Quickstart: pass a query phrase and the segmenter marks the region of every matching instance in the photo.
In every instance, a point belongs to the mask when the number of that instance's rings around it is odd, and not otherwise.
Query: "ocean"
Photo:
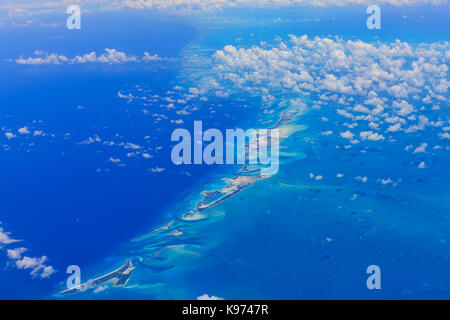
[[[448,298],[449,231],[448,142],[437,137],[438,127],[388,138],[381,142],[363,141],[359,144],[346,143],[338,134],[327,136],[321,133],[327,130],[334,133],[353,129],[351,121],[336,113],[337,101],[317,106],[323,92],[308,95],[290,90],[277,90],[249,77],[240,88],[223,78],[228,69],[218,69],[213,54],[227,45],[248,49],[257,48],[269,49],[293,35],[368,42],[373,43],[393,43],[398,39],[412,45],[448,41],[448,11],[425,7],[383,7],[383,30],[371,32],[365,26],[364,6],[347,8],[322,8],[226,10],[213,16],[178,17],[136,13],[88,15],[81,32],[73,34],[66,30],[1,30],[1,43],[18,43],[1,52],[0,103],[2,126],[16,129],[26,125],[47,135],[8,141],[0,160],[3,167],[0,208],[2,225],[35,256],[46,255],[57,271],[51,279],[38,281],[9,266],[10,261],[3,255],[0,260],[6,271],[0,273],[1,298],[90,299],[195,299],[205,293],[227,299],[385,299]],[[180,126],[192,130],[194,121],[202,119],[204,128],[269,128],[288,110],[294,114],[282,127],[288,134],[281,142],[280,170],[276,175],[256,182],[224,201],[188,219],[185,215],[203,199],[202,191],[222,190],[233,176],[240,175],[238,166],[174,165],[170,158],[172,130]],[[139,56],[145,51],[168,59],[156,64],[22,66],[4,60],[20,55],[31,56],[36,49],[73,55],[112,48]],[[74,295],[58,295],[65,288],[67,265],[80,265],[83,282],[100,277],[124,265],[128,259],[135,268],[125,286],[113,287],[109,281]],[[382,290],[367,290],[367,269],[371,264],[382,267]],[[420,113],[435,121],[448,121],[448,101],[443,101],[440,110],[425,109]],[[438,145],[443,148],[416,155],[403,151],[406,145],[418,146],[426,141],[429,149]],[[191,88],[200,88],[206,82],[210,88],[182,103]],[[213,80],[223,80],[229,87],[214,88]],[[288,107],[291,99],[301,99],[301,107]],[[425,172],[417,168],[422,161],[428,165]],[[265,89],[275,97],[267,103]],[[420,110],[420,101],[414,107]]]

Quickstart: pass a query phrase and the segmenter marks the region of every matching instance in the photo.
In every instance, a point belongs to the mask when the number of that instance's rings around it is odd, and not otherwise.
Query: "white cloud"
[[[426,151],[426,147],[427,149],[428,145],[427,143],[423,143],[413,151],[414,154],[421,153],[427,152]]]
[[[396,99],[398,95],[391,93],[391,87],[401,84],[408,95],[413,93],[424,92],[424,83],[442,83],[445,78],[446,67],[445,62],[445,53],[448,48],[448,43],[440,44],[422,44],[415,48],[404,42],[397,41],[389,44],[373,43],[366,43],[359,40],[353,41],[347,41],[337,38],[318,38],[310,39],[305,35],[298,37],[291,35],[289,43],[281,42],[278,46],[265,48],[254,46],[248,49],[240,48],[229,45],[220,50],[213,56],[220,65],[215,69],[222,74],[222,78],[233,81],[237,85],[243,88],[255,82],[263,84],[267,87],[286,89],[297,91],[302,90],[314,91],[323,90],[345,94],[368,95],[373,92],[371,103],[375,103],[377,108],[376,114],[383,111],[382,99],[376,97],[376,93],[384,92]],[[413,106],[403,99],[394,101],[393,106],[402,117],[415,111]],[[400,63],[404,58],[413,59],[412,68],[406,68]],[[371,111],[365,106],[357,105],[353,111],[365,113]],[[336,52],[347,52],[347,54],[336,54]],[[425,61],[424,56],[429,58]]]
[[[450,47],[449,42],[415,44],[414,46],[399,40],[389,43],[375,42],[369,43],[358,40],[344,40],[338,37],[328,38],[289,35],[289,41],[277,40],[274,45],[254,46],[246,48],[227,45],[213,55],[215,65],[211,66],[212,72],[196,85],[196,90],[214,93],[217,89],[217,83],[222,88],[231,88],[248,91],[255,94],[263,94],[263,98],[276,96],[283,99],[284,94],[303,96],[307,95],[319,97],[313,104],[318,108],[328,105],[348,122],[342,124],[350,129],[338,134],[343,138],[350,140],[352,144],[360,143],[354,138],[359,135],[362,141],[382,141],[388,139],[377,131],[382,130],[387,133],[400,132],[408,134],[424,130],[429,126],[441,126],[442,122],[437,113],[425,116],[419,113],[425,110],[417,105],[423,97],[427,97],[434,106],[448,100],[447,70],[447,58]],[[450,133],[437,133],[441,139],[450,138]],[[215,78],[215,86],[210,85],[210,78]],[[322,132],[322,136],[329,134],[330,130]]]
[[[20,134],[30,134],[30,132],[27,127],[21,127],[23,128],[19,128],[18,131]]]
[[[12,264],[8,263],[9,266],[13,265],[19,269],[27,270],[31,269],[30,274],[34,277],[47,278],[57,271],[51,266],[45,264],[47,257],[43,256],[39,258],[33,257],[23,256],[21,255],[29,249],[22,247],[18,247],[13,249],[6,249],[6,253],[8,258],[15,262]],[[10,238],[10,233],[4,231],[0,226],[0,245],[7,245],[18,242],[23,240],[18,240]],[[0,246],[0,250],[2,247]]]
[[[396,132],[401,130],[401,123],[396,123],[396,124],[389,126],[387,130],[389,132]]]
[[[66,56],[62,55],[55,54],[51,54],[44,57],[32,57],[26,58],[20,57],[14,61],[18,64],[35,65],[48,64],[55,64],[55,65],[69,62],[70,60]]]
[[[159,61],[164,60],[156,54],[152,55],[151,56],[148,52],[144,52],[144,57],[141,59],[145,62]]]
[[[214,296],[210,296],[206,293],[202,295],[197,297],[197,300],[223,300],[225,299],[220,297]]]
[[[346,132],[341,132],[340,135],[342,138],[348,139],[352,139],[354,138],[354,134],[349,131],[344,131]]]
[[[366,107],[365,107],[360,104],[356,105],[353,109],[353,111],[358,112],[366,113],[370,113],[370,110]]]
[[[27,249],[23,247],[18,247],[20,248],[12,249],[8,249],[7,252],[7,256],[11,259],[19,259],[21,258],[21,254],[25,252]]]
[[[130,8],[139,9],[174,11],[190,12],[198,10],[207,11],[215,11],[229,8],[246,7],[253,8],[257,7],[264,8],[274,8],[290,6],[302,5],[322,7],[337,6],[344,6],[357,4],[368,5],[373,4],[373,1],[367,0],[238,0],[240,1],[232,0],[125,0],[122,5]],[[395,6],[421,4],[431,4],[435,5],[447,3],[447,0],[378,0],[377,4],[390,4]]]
[[[16,135],[10,132],[5,132],[5,135],[8,140],[12,139],[16,137]]]
[[[43,270],[42,268],[42,272],[40,276],[40,277],[44,279],[45,278],[51,277],[50,276],[57,271],[51,266],[44,266]]]
[[[382,179],[381,178],[380,183],[384,185],[388,184],[393,183],[392,179],[388,178],[389,179]]]
[[[35,267],[40,265],[46,261],[48,257],[44,256],[40,257],[42,258],[33,258],[26,256],[25,256],[22,258],[19,257],[19,260],[16,261],[16,264],[19,269],[26,269],[35,268]]]
[[[129,8],[143,10],[156,10],[174,13],[178,14],[183,13],[191,13],[199,11],[213,12],[230,8],[275,8],[291,6],[307,6],[326,7],[356,5],[360,4],[366,6],[374,3],[370,0],[238,0],[240,1],[232,0],[129,0],[111,1],[89,0],[82,0],[84,9],[88,12],[103,11],[111,10],[115,11]],[[66,1],[57,1],[53,0],[19,3],[10,0],[8,4],[5,0],[0,6],[0,11],[6,11],[10,16],[29,17],[37,14],[60,13],[65,12],[67,5]],[[408,6],[421,4],[438,5],[448,4],[448,0],[378,0],[376,4],[389,4],[397,6]],[[52,26],[53,24],[43,24]]]
[[[366,177],[358,176],[354,178],[357,179],[355,180],[362,182],[362,183],[366,183],[368,180],[368,178]]]
[[[168,59],[161,58],[157,55],[151,55],[145,51],[141,60],[138,57],[124,53],[115,49],[106,48],[104,53],[99,55],[95,52],[91,52],[86,54],[80,55],[70,58],[56,53],[43,55],[39,55],[35,57],[31,57],[25,58],[21,57],[13,61],[19,64],[30,65],[49,65],[72,64],[100,63],[103,64],[120,64],[132,62],[143,62],[147,63],[160,61]]]
[[[138,145],[133,143],[127,142],[129,143],[124,144],[124,148],[127,149],[131,149],[136,150],[141,149],[141,146]]]
[[[40,258],[24,256],[23,258],[18,258],[15,262],[18,269],[22,269],[26,270],[31,269],[30,274],[34,277],[39,277],[43,279],[51,276],[51,275],[57,271],[51,266],[50,266],[43,263],[47,261],[47,257],[45,256],[40,257]]]
[[[88,138],[78,143],[79,144],[83,144],[88,145],[94,143],[95,143],[95,141],[92,137],[88,137]]]
[[[18,242],[22,241],[20,240],[13,239],[9,237],[10,233],[3,230],[4,229],[0,227],[0,244],[6,245],[17,242]]]
[[[399,101],[401,102],[395,101],[394,102],[393,107],[398,109],[397,113],[401,116],[406,116],[415,111],[414,107],[406,101],[404,100]]]
[[[378,141],[386,139],[384,137],[384,136],[378,133],[375,133],[371,131],[362,131],[364,132],[360,132],[360,135],[361,139],[365,140]]]

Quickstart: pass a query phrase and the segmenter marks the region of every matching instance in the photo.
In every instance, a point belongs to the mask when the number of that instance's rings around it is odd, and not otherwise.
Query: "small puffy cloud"
[[[88,138],[78,143],[79,144],[89,145],[90,144],[95,143],[95,141],[92,137],[88,137]]]
[[[362,177],[363,176],[358,176],[354,178],[356,179],[355,180],[359,181],[363,183],[365,183],[369,180],[368,179],[366,176]]]
[[[379,124],[372,121],[367,125],[372,129],[377,130],[379,129]]]
[[[197,300],[223,300],[225,299],[220,297],[214,296],[210,296],[206,293],[202,295],[197,297]]]
[[[423,161],[419,163],[418,168],[422,168],[420,169],[426,168],[426,166],[425,161],[424,163]]]
[[[389,179],[382,179],[381,178],[380,183],[384,185],[388,184],[393,183],[392,179],[388,178]]]
[[[122,52],[118,51],[115,49],[107,49],[109,48],[105,49],[106,53],[101,55],[97,59],[98,62],[103,63],[114,64],[118,64],[128,62],[136,62],[138,61],[136,57],[134,56],[129,56]]]
[[[362,131],[364,132],[360,132],[360,135],[361,139],[366,140],[377,141],[386,139],[384,137],[384,136],[378,133],[375,133],[371,131]]]
[[[398,109],[397,112],[400,116],[406,116],[415,111],[414,107],[411,104],[404,100],[400,101],[401,102],[396,101],[393,103],[393,107],[397,109]]]
[[[6,245],[11,244],[16,242],[20,242],[22,240],[18,240],[10,238],[10,233],[3,230],[4,229],[0,227],[0,244]]]
[[[341,134],[339,135],[343,138],[348,139],[352,139],[354,138],[354,134],[347,130],[347,131],[339,133]]]
[[[366,107],[363,106],[359,104],[357,105],[353,108],[353,111],[357,112],[366,113],[370,113],[370,110]]]
[[[163,59],[156,54],[152,55],[151,55],[147,52],[144,52],[144,57],[141,59],[145,62],[161,61]]]
[[[16,261],[16,264],[19,269],[26,269],[35,268],[35,267],[40,265],[46,261],[48,257],[44,256],[40,257],[42,258],[34,258],[26,256],[25,256],[22,258],[19,257],[20,259]]]
[[[20,134],[30,134],[30,132],[27,127],[21,127],[23,128],[19,128],[18,131]]]
[[[401,130],[401,123],[397,123],[393,125],[390,125],[387,130],[389,132],[396,132]]]
[[[43,279],[45,278],[49,278],[52,274],[56,272],[56,270],[51,266],[44,266],[41,273],[40,277]]]
[[[21,254],[25,252],[27,249],[23,247],[18,247],[20,248],[12,249],[8,249],[7,252],[7,256],[11,259],[19,259],[21,258]]]
[[[125,144],[124,147],[126,149],[131,149],[136,150],[141,149],[141,145],[140,147],[139,145],[132,143],[129,142]]]
[[[421,153],[425,153],[426,151],[426,147],[427,149],[428,145],[427,143],[423,143],[413,151],[414,154]]]
[[[5,135],[8,140],[10,140],[16,137],[16,135],[10,132],[5,132]]]

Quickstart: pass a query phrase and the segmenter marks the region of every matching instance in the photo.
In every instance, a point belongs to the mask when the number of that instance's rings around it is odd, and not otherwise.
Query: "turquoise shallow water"
[[[224,186],[223,178],[233,173],[226,170],[206,178],[184,197],[167,210],[166,219],[172,221],[167,230],[151,234],[139,241],[133,242],[106,264],[119,266],[125,258],[151,259],[148,265],[137,268],[125,289],[109,290],[102,294],[80,296],[98,298],[149,297],[157,299],[188,299],[206,293],[237,299],[275,299],[412,298],[447,297],[448,278],[446,274],[448,230],[448,189],[442,176],[423,182],[414,177],[414,167],[407,169],[395,149],[375,157],[370,153],[360,156],[353,149],[338,155],[332,141],[322,142],[315,131],[323,129],[316,110],[309,110],[287,126],[297,128],[280,146],[290,156],[281,158],[280,172],[267,180],[260,181],[219,205],[202,212],[203,220],[183,221],[177,219],[201,198],[200,191],[215,190]],[[388,283],[382,292],[369,292],[365,286],[366,276],[365,268],[372,264],[383,265],[383,283]],[[401,176],[408,181],[396,188],[380,188],[374,178],[380,176]],[[363,171],[372,181],[363,185],[352,178]],[[319,172],[324,178],[318,181],[308,177],[311,172]],[[344,174],[344,178],[336,178],[336,172]],[[184,232],[178,236],[173,235],[174,230]],[[170,247],[160,252],[161,245]]]
[[[169,230],[181,230],[184,234],[171,241],[167,235],[156,233],[125,248],[126,254],[117,256],[117,267],[130,252],[142,257],[153,257],[148,266],[137,268],[126,289],[112,290],[92,297],[116,298],[130,296],[163,299],[188,299],[206,292],[223,297],[242,299],[262,298],[266,299],[403,298],[447,297],[448,278],[446,277],[448,229],[448,202],[447,191],[428,193],[418,185],[400,187],[395,190],[382,190],[374,183],[363,186],[349,178],[337,179],[334,173],[341,172],[347,176],[362,170],[370,177],[374,175],[400,173],[391,159],[384,160],[390,165],[380,166],[383,160],[357,157],[350,152],[336,159],[335,149],[318,141],[310,143],[311,133],[315,129],[313,110],[298,118],[298,123],[307,122],[308,126],[290,136],[280,145],[295,156],[282,159],[279,173],[250,187],[221,204],[203,212],[205,219],[185,222],[175,219]],[[198,200],[198,192],[205,189],[212,190],[224,186],[219,182],[225,174],[217,174],[199,184],[192,193],[169,210],[168,217],[185,212],[188,203]],[[365,268],[372,264],[383,265],[385,288],[381,293],[369,292],[365,286]],[[309,178],[308,173],[318,171],[326,178],[318,181]],[[176,245],[154,256],[162,243]],[[332,166],[329,158],[334,156]]]

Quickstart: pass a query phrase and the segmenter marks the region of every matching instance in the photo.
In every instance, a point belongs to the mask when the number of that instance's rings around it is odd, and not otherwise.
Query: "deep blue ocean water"
[[[135,109],[131,117],[125,109],[133,108],[117,97],[117,92],[130,84],[147,84],[156,92],[167,91],[180,63],[158,67],[128,66],[104,66],[98,67],[74,65],[50,67],[46,66],[24,67],[2,61],[1,90],[0,96],[2,125],[17,129],[36,120],[45,120],[40,127],[44,132],[56,134],[54,138],[38,137],[33,147],[28,147],[27,142],[10,142],[11,150],[2,154],[1,212],[5,230],[12,231],[14,238],[26,240],[22,245],[29,248],[29,253],[38,256],[45,254],[59,271],[57,277],[65,278],[65,267],[71,264],[86,266],[104,257],[111,249],[134,236],[157,217],[157,213],[180,192],[192,184],[192,180],[168,174],[152,175],[147,172],[148,163],[135,161],[131,166],[113,169],[111,174],[98,174],[96,169],[112,167],[106,160],[115,153],[104,154],[98,147],[76,144],[98,133],[105,138],[112,138],[118,133],[134,143],[143,143],[145,135],[151,135],[166,124],[155,125],[151,120],[138,115]],[[140,55],[146,50],[164,57],[176,58],[182,47],[195,37],[196,30],[179,22],[167,22],[145,18],[133,19],[126,29],[120,27],[120,17],[112,15],[106,18],[89,16],[85,19],[85,28],[78,34],[73,35],[64,29],[55,30],[41,29],[25,32],[19,29],[2,30],[1,36],[3,43],[16,44],[2,48],[2,59],[32,54],[37,49],[69,55],[103,51],[107,47],[121,49],[131,54],[129,47]],[[0,296],[7,298],[40,297],[53,286],[25,278],[23,272],[9,267],[8,272],[2,272],[0,278],[11,285],[3,286]],[[171,164],[170,158],[161,157],[157,164],[161,167]],[[168,144],[165,135],[161,142]],[[70,132],[70,140],[64,137]]]

